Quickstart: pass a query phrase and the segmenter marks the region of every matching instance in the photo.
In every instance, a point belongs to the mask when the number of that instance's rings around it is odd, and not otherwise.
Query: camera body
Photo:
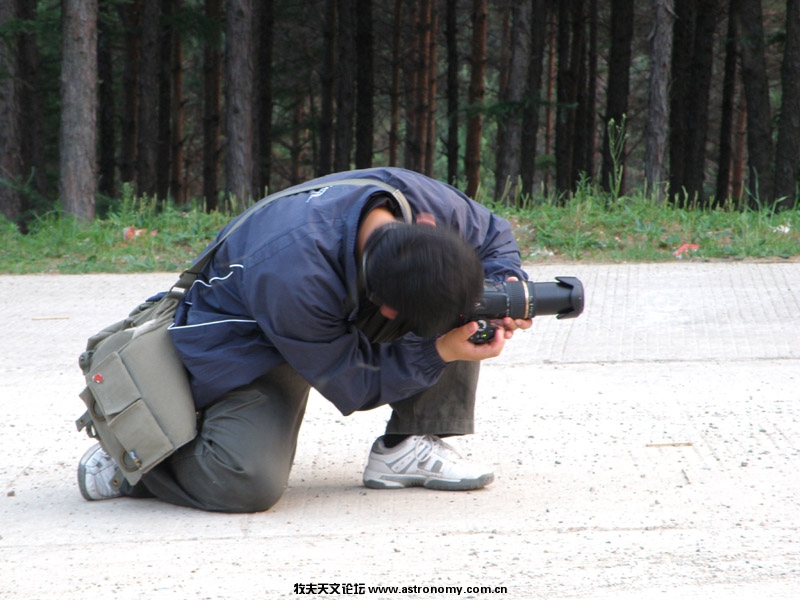
[[[479,330],[469,338],[473,343],[480,344],[491,342],[498,327],[490,322],[494,319],[501,319],[507,316],[513,319],[530,319],[536,316],[554,315],[559,319],[577,318],[582,312],[584,305],[584,291],[582,283],[575,277],[557,277],[555,282],[510,281],[495,283],[485,281],[483,297],[477,302],[473,313],[466,318],[464,322],[475,321],[479,324]]]

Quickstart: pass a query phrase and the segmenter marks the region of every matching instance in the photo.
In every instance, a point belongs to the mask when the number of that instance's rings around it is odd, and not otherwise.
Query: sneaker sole
[[[400,489],[412,487],[422,487],[428,489],[440,491],[468,491],[483,488],[494,481],[494,475],[490,473],[481,476],[476,479],[448,480],[437,478],[428,478],[415,476],[387,475],[376,477],[365,476],[363,482],[366,487],[373,489]]]

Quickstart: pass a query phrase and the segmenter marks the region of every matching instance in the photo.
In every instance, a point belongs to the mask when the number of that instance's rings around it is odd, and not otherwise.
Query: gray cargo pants
[[[256,512],[268,509],[278,501],[286,489],[310,389],[309,384],[290,366],[283,364],[252,383],[227,393],[199,415],[197,437],[143,477],[139,484],[122,492],[134,497],[156,497],[173,504],[213,511],[232,512]],[[454,435],[473,433],[475,399],[480,363],[457,361],[447,365],[441,378],[434,386],[392,406],[392,414],[387,424],[386,433]],[[374,341],[388,341],[405,332],[371,313],[361,318],[358,326]]]

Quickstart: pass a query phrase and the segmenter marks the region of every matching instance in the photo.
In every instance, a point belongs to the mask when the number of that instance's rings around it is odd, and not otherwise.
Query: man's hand
[[[532,326],[532,319],[513,319],[510,317],[505,317],[501,320],[492,320],[491,323],[499,326],[504,332],[505,339],[512,339],[515,330],[526,330]]]
[[[498,356],[502,351],[505,341],[512,338],[516,330],[526,330],[532,326],[532,319],[513,319],[509,316],[502,319],[492,319],[490,322],[497,327],[494,337],[491,341],[481,344],[475,344],[468,339],[478,331],[478,324],[474,321],[454,329],[437,339],[436,346],[441,358],[446,362],[457,360],[477,361]],[[518,281],[517,277],[511,276],[506,281]]]
[[[489,342],[482,344],[475,344],[468,339],[478,331],[478,324],[474,322],[469,322],[463,326],[453,329],[436,340],[436,347],[442,359],[446,362],[457,360],[477,361],[498,356],[502,351],[505,341],[507,332],[502,327],[497,330],[493,339]]]

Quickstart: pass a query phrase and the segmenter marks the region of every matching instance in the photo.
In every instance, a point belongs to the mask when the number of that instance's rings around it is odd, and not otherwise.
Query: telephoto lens
[[[485,282],[483,298],[478,302],[472,315],[467,320],[477,321],[480,329],[469,339],[476,344],[486,343],[492,340],[497,327],[488,322],[493,319],[501,319],[507,316],[516,319],[530,319],[536,316],[554,315],[559,319],[575,318],[582,313],[584,305],[584,291],[582,283],[575,277],[556,277],[554,282],[507,281],[498,283]]]

